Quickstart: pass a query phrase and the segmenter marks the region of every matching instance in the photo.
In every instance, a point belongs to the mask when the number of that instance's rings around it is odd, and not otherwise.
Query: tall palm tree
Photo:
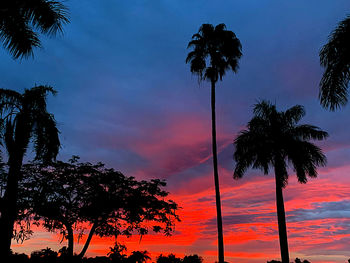
[[[11,241],[14,223],[16,219],[17,213],[18,185],[21,175],[22,162],[30,142],[33,141],[36,159],[45,162],[49,162],[55,158],[59,151],[60,143],[58,136],[59,132],[53,115],[48,112],[46,106],[46,98],[48,93],[56,94],[52,87],[43,86],[39,86],[31,89],[27,90],[22,94],[12,90],[0,89],[0,121],[1,143],[5,148],[7,152],[9,169],[8,173],[6,189],[2,201],[0,223],[0,258],[2,259],[7,257],[10,251]]]
[[[324,45],[320,52],[320,60],[321,64],[325,69],[323,76],[320,83],[320,87],[319,98],[322,106],[333,111],[345,105],[348,101],[348,86],[350,79],[350,16],[349,16],[342,21],[341,21],[332,33],[330,34],[328,43]]]
[[[9,51],[13,58],[18,59],[18,58],[27,57],[33,54],[33,48],[42,46],[39,38],[39,33],[50,35],[54,35],[58,32],[62,32],[62,25],[68,23],[66,7],[59,1],[47,0],[2,0],[0,3],[0,40],[5,48]]]
[[[225,24],[220,24],[214,27],[212,24],[203,24],[199,29],[198,33],[194,34],[191,41],[189,43],[187,48],[194,48],[188,55],[186,59],[186,63],[190,63],[192,73],[198,75],[200,81],[203,80],[208,80],[211,84],[211,98],[212,120],[212,143],[213,161],[215,188],[216,200],[218,237],[219,263],[224,263],[224,258],[223,234],[222,223],[221,206],[219,186],[219,180],[217,160],[216,126],[215,101],[215,86],[218,80],[224,76],[227,70],[232,70],[235,74],[238,69],[238,62],[242,55],[241,50],[241,44],[239,40],[233,32],[226,29]]]
[[[276,106],[267,101],[263,101],[255,105],[254,110],[254,116],[248,124],[247,129],[240,132],[239,136],[234,140],[235,150],[234,157],[236,164],[234,175],[235,180],[241,178],[249,167],[263,170],[264,174],[268,174],[270,167],[274,168],[276,188],[276,200],[280,247],[281,257],[283,263],[289,263],[289,257],[285,213],[282,190],[286,187],[288,180],[287,164],[290,164],[294,169],[299,182],[302,183],[307,183],[307,177],[317,177],[317,172],[316,167],[326,165],[326,158],[319,147],[310,142],[310,140],[322,140],[329,136],[327,132],[320,130],[318,127],[306,124],[302,125],[297,125],[300,120],[305,114],[304,108],[299,104],[283,112],[276,111]]]

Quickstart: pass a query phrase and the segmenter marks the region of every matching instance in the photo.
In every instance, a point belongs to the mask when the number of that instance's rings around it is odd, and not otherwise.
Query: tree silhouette
[[[176,203],[171,200],[165,200],[169,193],[162,189],[166,184],[162,181],[157,179],[149,181],[138,181],[131,177],[127,177],[113,169],[108,169],[102,164],[79,163],[77,158],[73,158],[69,163],[58,161],[47,166],[33,164],[25,165],[23,169],[23,176],[26,183],[24,187],[29,196],[26,212],[34,216],[28,218],[44,222],[43,225],[47,230],[60,232],[68,241],[67,255],[72,257],[74,246],[74,231],[78,232],[80,236],[84,235],[86,230],[83,226],[88,224],[90,228],[88,236],[84,246],[79,255],[82,258],[87,250],[93,236],[97,235],[101,237],[116,237],[120,235],[130,236],[138,232],[141,236],[146,234],[151,230],[158,232],[162,231],[166,235],[170,235],[174,229],[174,223],[180,219],[176,214],[178,207]]]
[[[224,76],[227,70],[232,70],[235,74],[238,69],[238,61],[242,55],[241,50],[241,44],[239,40],[233,32],[226,29],[225,24],[220,24],[215,27],[210,24],[203,24],[197,33],[192,36],[192,40],[188,43],[188,48],[194,48],[188,55],[186,59],[186,63],[190,63],[192,73],[197,74],[200,80],[207,80],[211,82],[211,98],[212,120],[212,141],[213,163],[216,199],[218,238],[218,252],[219,263],[224,263],[224,257],[223,232],[222,226],[221,203],[220,199],[219,180],[217,158],[216,127],[215,98],[215,86],[218,80]]]
[[[156,263],[181,263],[182,259],[177,257],[173,254],[169,254],[168,256],[165,256],[161,254],[157,259]]]
[[[236,164],[234,175],[235,180],[241,178],[249,167],[262,170],[267,175],[270,167],[274,167],[276,188],[276,200],[281,256],[283,263],[289,263],[289,257],[284,205],[282,189],[285,188],[288,180],[287,163],[292,165],[295,170],[299,183],[307,183],[307,176],[312,177],[317,177],[317,167],[326,165],[326,158],[320,148],[310,142],[310,140],[323,140],[329,135],[317,127],[310,125],[296,125],[305,114],[304,108],[299,105],[293,107],[283,112],[276,111],[276,106],[266,101],[262,101],[254,106],[254,116],[248,124],[248,128],[240,132],[239,136],[234,140],[235,150],[234,157]]]
[[[31,140],[34,144],[35,156],[36,159],[44,162],[48,162],[54,159],[58,153],[60,145],[56,123],[53,115],[48,112],[46,106],[46,97],[48,93],[56,93],[51,87],[43,86],[39,86],[31,89],[27,90],[22,94],[11,90],[0,89],[0,128],[2,144],[5,146],[8,156],[8,173],[5,192],[2,200],[0,224],[0,258],[5,258],[9,255],[14,223],[16,219],[17,213],[18,185],[21,175],[21,171],[23,159]]]
[[[350,41],[350,16],[341,21],[329,37],[328,44],[324,45],[320,52],[320,63],[325,69],[320,85],[319,99],[322,106],[333,111],[345,105],[348,101],[348,86],[350,78],[350,47],[349,49]]]
[[[110,247],[110,252],[107,254],[112,262],[125,262],[127,258],[127,256],[125,253],[127,250],[126,246],[118,243],[119,242],[115,242],[115,243],[114,247]]]
[[[203,258],[195,254],[193,255],[185,256],[182,261],[182,263],[201,263],[203,262]]]
[[[146,251],[133,251],[129,257],[128,256],[127,262],[132,263],[142,263],[146,262],[146,261],[151,259],[148,252]],[[193,263],[195,263],[194,261]]]
[[[43,263],[52,262],[56,262],[58,255],[59,254],[51,249],[52,248],[47,247],[47,248],[31,252],[30,261],[36,263]]]
[[[5,48],[9,51],[13,58],[18,59],[18,58],[27,57],[33,54],[33,48],[42,46],[39,38],[39,33],[49,35],[54,35],[58,32],[62,32],[62,25],[68,23],[66,7],[59,1],[47,0],[2,0],[0,3],[0,40]]]

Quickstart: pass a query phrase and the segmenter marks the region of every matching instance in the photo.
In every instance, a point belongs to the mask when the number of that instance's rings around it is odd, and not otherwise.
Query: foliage
[[[115,247],[110,247],[110,252],[107,254],[112,261],[115,262],[122,262],[126,261],[127,257],[127,256],[125,253],[127,250],[126,246],[118,243],[116,242],[114,246]]]
[[[110,253],[108,253],[109,256],[99,256],[92,258],[86,258],[74,257],[69,259],[52,250],[48,248],[32,252],[30,259],[27,255],[14,253],[11,257],[11,262],[16,263],[39,263],[43,262],[48,263],[111,263],[144,263],[150,261],[151,257],[147,251],[133,251],[128,257],[125,253],[126,251],[126,247],[117,243],[112,249]],[[182,259],[172,254],[167,255],[169,256],[160,255],[156,260],[157,263],[203,263],[203,258],[197,255],[192,255],[186,256]],[[113,254],[120,254],[123,256],[111,256]]]
[[[2,0],[0,3],[0,40],[5,48],[9,51],[12,56],[16,59],[29,56],[33,54],[33,48],[42,46],[39,37],[39,33],[47,35],[54,35],[58,32],[62,32],[62,25],[68,23],[66,7],[59,1],[45,0]]]
[[[146,251],[133,251],[130,256],[129,256],[127,261],[130,263],[142,263],[146,262],[151,259],[151,258],[148,252]]]
[[[17,154],[24,155],[31,140],[34,145],[35,155],[35,159],[49,162],[57,156],[60,145],[56,123],[53,115],[47,111],[47,107],[46,102],[48,94],[56,95],[56,91],[52,87],[46,86],[37,86],[30,89],[26,89],[23,94],[10,90],[4,89],[0,89],[0,129],[2,142],[10,156],[15,150]]]
[[[233,72],[237,72],[238,68],[238,62],[242,55],[241,50],[241,44],[239,40],[233,32],[226,29],[225,24],[220,24],[214,27],[212,24],[203,24],[197,33],[192,36],[192,41],[189,41],[188,48],[194,48],[188,55],[186,59],[186,63],[190,63],[192,73],[197,74],[200,80],[204,80],[206,79],[212,82],[216,82],[224,76],[227,70],[231,69]],[[209,58],[209,64],[207,61]]]
[[[156,263],[180,263],[182,262],[181,258],[176,257],[174,254],[170,254],[167,256],[165,256],[161,254],[157,259]]]
[[[305,114],[304,107],[297,105],[283,112],[278,112],[276,106],[267,101],[263,101],[255,105],[254,110],[254,116],[248,124],[248,128],[240,132],[239,136],[234,140],[235,150],[234,157],[236,164],[234,175],[235,180],[241,178],[247,169],[251,166],[256,169],[260,169],[267,175],[271,167],[275,168],[276,164],[280,164],[279,171],[279,183],[282,187],[286,186],[288,178],[287,167],[287,163],[292,165],[296,173],[299,183],[307,183],[307,176],[312,177],[317,177],[316,166],[325,166],[326,162],[326,158],[319,147],[308,141],[313,140],[322,140],[328,137],[328,133],[315,126],[306,124],[300,125],[296,125]]]
[[[182,261],[182,263],[201,263],[203,262],[203,258],[195,254],[193,255],[185,256]]]
[[[104,164],[79,163],[77,157],[73,157],[68,163],[58,161],[46,166],[34,163],[23,166],[23,186],[27,194],[27,204],[26,215],[28,220],[43,221],[43,225],[47,230],[61,233],[68,241],[68,251],[72,255],[73,244],[73,231],[78,232],[80,236],[87,234],[81,223],[88,223],[91,228],[83,255],[93,235],[98,235],[102,237],[116,237],[120,235],[130,236],[137,233],[144,236],[151,230],[169,235],[174,231],[174,223],[180,220],[176,213],[178,206],[173,200],[165,200],[169,193],[161,189],[166,186],[165,182],[157,179],[146,181],[138,181],[133,177],[126,177],[121,172],[105,168]]]
[[[320,63],[325,69],[325,70],[320,83],[320,88],[319,97],[322,106],[333,111],[345,105],[348,101],[348,86],[350,79],[350,47],[349,49],[350,41],[350,16],[349,16],[342,20],[334,30],[329,37],[328,43],[324,45],[320,52]]]
[[[53,262],[55,262],[57,258],[58,254],[58,253],[47,247],[47,248],[40,250],[32,252],[30,257],[31,261],[31,262],[44,263],[48,261]]]

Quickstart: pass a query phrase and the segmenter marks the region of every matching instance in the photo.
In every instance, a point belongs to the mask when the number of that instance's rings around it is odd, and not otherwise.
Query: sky
[[[330,138],[320,144],[328,159],[327,167],[319,169],[319,176],[305,184],[298,184],[291,169],[289,183],[284,192],[290,255],[291,259],[298,257],[314,262],[346,262],[350,255],[350,136],[349,105],[337,112],[329,112],[321,107],[318,100],[318,85],[323,71],[319,64],[318,50],[326,43],[328,35],[347,14],[350,7],[349,0],[311,0],[307,1],[253,0],[190,1],[186,0],[84,0],[66,0],[71,23],[63,28],[65,33],[54,38],[43,38],[43,48],[35,50],[33,59],[14,61],[4,49],[0,49],[0,88],[22,91],[37,85],[50,85],[58,91],[58,96],[48,98],[48,106],[58,122],[62,147],[58,159],[66,160],[73,155],[79,155],[82,161],[103,162],[127,175],[142,179],[161,178],[167,180],[170,196],[182,207],[179,213],[182,221],[177,224],[174,236],[151,235],[126,239],[120,238],[130,250],[148,250],[153,258],[162,253],[175,253],[180,256],[197,253],[208,262],[215,262],[217,253],[216,219],[211,149],[210,88],[207,82],[199,83],[185,63],[188,43],[203,23],[225,23],[228,30],[235,32],[242,44],[242,56],[238,73],[228,72],[222,82],[217,83],[217,122],[218,154],[224,228],[225,255],[228,262],[262,262],[279,258],[279,250],[273,174],[263,175],[261,171],[249,170],[242,179],[235,181],[232,177],[235,164],[232,157],[234,151],[233,140],[251,118],[253,105],[259,100],[266,99],[276,104],[281,111],[297,104],[305,105],[306,115],[302,122],[316,125],[329,132]],[[38,228],[31,239],[21,244],[13,244],[14,251],[29,253],[33,250],[50,247],[57,250],[65,243],[59,244],[60,237]],[[105,255],[115,240],[93,237],[87,256]],[[81,241],[76,248],[77,253],[81,245]]]

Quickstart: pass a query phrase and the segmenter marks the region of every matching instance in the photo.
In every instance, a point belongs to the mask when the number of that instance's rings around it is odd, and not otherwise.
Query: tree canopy
[[[23,166],[23,186],[28,194],[25,202],[27,206],[25,213],[27,220],[43,221],[43,225],[47,230],[61,233],[68,241],[68,253],[73,256],[74,232],[81,236],[86,234],[86,229],[82,223],[88,224],[90,228],[87,240],[80,256],[85,254],[93,235],[97,235],[101,237],[116,237],[120,235],[130,236],[134,234],[146,235],[149,231],[160,232],[170,236],[174,229],[174,223],[180,219],[176,213],[178,206],[174,201],[165,199],[169,195],[163,188],[167,183],[158,179],[147,181],[143,180],[139,181],[132,177],[128,177],[113,169],[108,169],[101,163],[94,164],[78,162],[78,158],[74,157],[68,162],[57,161],[47,166],[34,163]]]

